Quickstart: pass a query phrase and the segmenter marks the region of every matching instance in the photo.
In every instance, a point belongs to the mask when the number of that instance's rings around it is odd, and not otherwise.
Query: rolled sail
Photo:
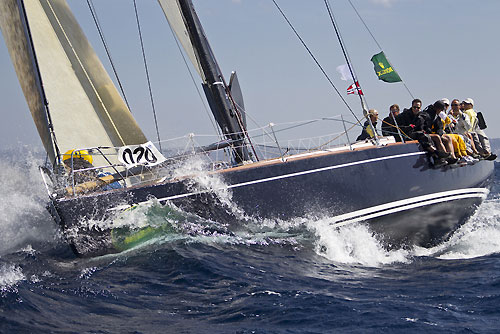
[[[44,92],[48,103],[48,107],[59,151],[63,154],[66,150],[98,146],[118,146],[140,144],[148,141],[130,112],[77,22],[65,0],[1,0],[0,5],[0,26],[22,88],[42,141],[53,162],[56,154],[48,126],[48,115],[43,102]],[[23,4],[27,21],[27,26],[24,21]],[[30,43],[30,32],[34,51],[34,56]],[[38,64],[39,77],[36,64]]]

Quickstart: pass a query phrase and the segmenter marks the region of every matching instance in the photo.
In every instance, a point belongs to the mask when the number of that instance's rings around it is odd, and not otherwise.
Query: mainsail
[[[203,71],[199,62],[195,54],[195,51],[185,24],[184,19],[181,13],[181,9],[177,1],[167,0],[158,0],[159,3],[171,28],[174,32],[190,60],[203,81],[205,81],[205,76],[203,75]]]
[[[227,139],[235,143],[233,147],[234,159],[236,163],[241,163],[249,159],[248,151],[245,145],[246,130],[244,118],[241,113],[231,95],[230,87],[227,86],[205,34],[191,0],[158,0],[171,27],[197,71],[202,78],[204,91],[215,119]]]
[[[44,146],[52,162],[57,163],[58,151],[63,154],[66,150],[99,146],[120,146],[146,143],[147,139],[134,119],[70,10],[65,0],[1,0],[0,5],[0,27],[8,48],[19,80]],[[55,135],[51,134],[51,124]]]

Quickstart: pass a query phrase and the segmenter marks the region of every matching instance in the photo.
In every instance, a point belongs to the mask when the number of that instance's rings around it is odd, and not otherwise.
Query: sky
[[[425,106],[441,98],[475,99],[475,109],[482,111],[488,125],[486,131],[490,138],[500,137],[500,112],[496,102],[497,90],[500,86],[499,43],[500,22],[497,17],[500,12],[500,0],[351,0],[413,96],[422,100]],[[349,117],[349,111],[282,17],[271,0],[193,0],[196,9],[220,66],[228,81],[232,70],[237,71],[249,119],[249,129],[265,126],[271,122],[276,124],[342,115]],[[138,7],[161,138],[166,139],[189,134],[215,134],[212,124],[196,89],[200,82],[196,76],[196,86],[189,75],[158,3],[153,0],[137,0]],[[93,0],[105,36],[133,114],[148,138],[154,140],[156,136],[132,0]],[[402,108],[410,106],[412,97],[402,83],[385,83],[377,79],[370,58],[381,51],[361,22],[347,0],[330,0],[331,6],[369,107],[377,109],[384,118],[391,104],[398,103]],[[355,113],[360,117],[361,111],[358,97],[345,94],[350,83],[342,81],[335,68],[345,62],[323,0],[276,0],[319,62]],[[3,118],[0,127],[1,147],[42,146],[4,43],[1,37],[0,48],[0,99]],[[85,0],[67,0],[106,68],[110,68]],[[318,128],[304,128],[299,137],[317,136]]]

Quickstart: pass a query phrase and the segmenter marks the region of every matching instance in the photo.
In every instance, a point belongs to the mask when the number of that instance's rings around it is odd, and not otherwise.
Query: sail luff
[[[54,142],[51,136],[49,121],[46,108],[46,101],[37,67],[36,58],[31,44],[31,40],[22,2],[19,0],[4,0],[0,2],[0,27],[22,89],[43,145],[48,155],[50,161],[56,164],[56,160],[57,154]]]

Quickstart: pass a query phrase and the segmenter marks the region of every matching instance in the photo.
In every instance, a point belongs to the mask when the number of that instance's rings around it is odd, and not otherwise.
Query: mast
[[[215,119],[226,138],[234,142],[232,147],[234,156],[235,163],[239,164],[249,159],[249,154],[245,142],[245,135],[246,131],[243,117],[232,99],[227,85],[218,65],[195,10],[191,0],[177,0],[179,8],[183,18],[185,27],[192,45],[195,56],[200,67],[204,91]]]

